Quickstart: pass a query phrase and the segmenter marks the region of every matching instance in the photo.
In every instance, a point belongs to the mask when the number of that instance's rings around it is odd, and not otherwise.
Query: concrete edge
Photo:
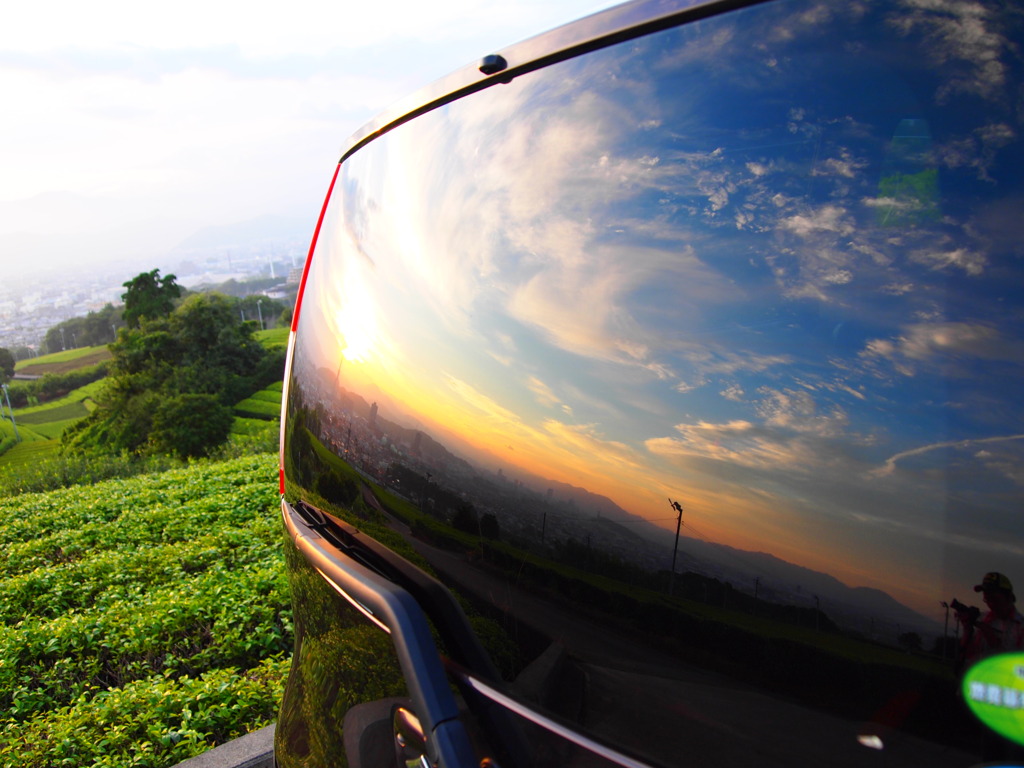
[[[275,726],[272,724],[216,747],[206,752],[178,763],[174,768],[274,768],[274,738]]]

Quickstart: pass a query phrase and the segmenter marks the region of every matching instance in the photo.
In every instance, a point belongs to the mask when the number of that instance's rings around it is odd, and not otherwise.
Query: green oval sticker
[[[972,712],[987,726],[1003,737],[1024,745],[1024,653],[1009,653],[983,659],[968,670],[963,680],[963,696]]]

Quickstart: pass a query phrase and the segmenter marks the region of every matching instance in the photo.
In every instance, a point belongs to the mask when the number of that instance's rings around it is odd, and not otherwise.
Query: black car
[[[1024,13],[1018,3],[979,0],[779,0],[774,2],[639,0],[482,57],[353,136],[336,169],[311,247],[292,327],[282,430],[281,492],[296,633],[294,661],[275,732],[279,766],[794,766],[955,766],[1024,764],[1024,623],[1012,589],[1024,581],[1024,102]]]

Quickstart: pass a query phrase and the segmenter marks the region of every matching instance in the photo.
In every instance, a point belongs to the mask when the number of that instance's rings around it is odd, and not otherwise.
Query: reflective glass
[[[666,764],[787,763],[850,764],[880,748],[910,764],[969,765],[992,739],[957,698],[964,657],[953,599],[982,606],[974,588],[988,571],[1024,581],[1022,362],[1024,208],[1019,11],[998,2],[775,2],[690,23],[559,63],[441,107],[376,139],[343,162],[311,264],[291,368],[285,463],[288,494],[340,515],[392,525],[494,631],[486,639],[512,695],[646,759]],[[1024,728],[1010,725],[1002,735],[1024,742]]]

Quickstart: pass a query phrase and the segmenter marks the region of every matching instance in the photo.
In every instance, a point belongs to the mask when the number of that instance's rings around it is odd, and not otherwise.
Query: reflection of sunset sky
[[[1001,110],[1005,44],[994,32],[964,41],[953,20],[916,12],[887,26],[952,48],[920,60],[953,61],[956,75],[915,96],[880,70],[860,69],[824,42],[844,22],[838,9],[790,21],[774,8],[755,10],[776,42],[752,50],[728,22],[689,27],[645,42],[663,80],[640,84],[636,47],[525,77],[427,115],[371,144],[346,161],[313,266],[341,265],[305,309],[300,334],[315,321],[333,328],[340,350],[321,337],[322,367],[340,370],[346,388],[384,394],[406,415],[487,452],[506,465],[604,494],[632,513],[664,521],[667,496],[683,501],[687,519],[716,541],[772,554],[859,585],[878,587],[915,606],[932,605],[995,568],[1024,580],[1024,546],[1016,524],[1024,478],[1024,431],[1014,386],[1023,356],[1018,272],[1001,246],[1020,225],[992,213],[988,200],[1010,194],[996,161],[1018,129]],[[928,115],[958,94],[991,100],[982,126],[946,124],[927,160],[943,172],[942,216],[904,226],[880,226],[879,209],[899,222],[917,203],[881,196],[879,182],[898,150],[892,133],[912,108]],[[735,67],[707,73],[699,63],[710,46]],[[806,94],[806,105],[773,100],[781,92]],[[684,82],[685,98],[663,97]],[[861,93],[886,84],[888,96]],[[845,91],[853,74],[868,81]]]

